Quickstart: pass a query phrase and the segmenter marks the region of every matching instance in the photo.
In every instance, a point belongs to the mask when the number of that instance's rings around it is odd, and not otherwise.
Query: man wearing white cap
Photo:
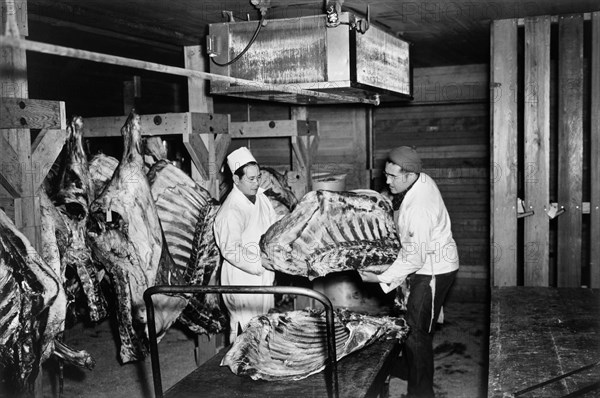
[[[241,147],[230,154],[226,159],[233,176],[233,188],[221,207],[215,218],[214,229],[215,239],[223,258],[221,277],[221,285],[240,285],[271,286],[274,280],[274,273],[262,267],[260,254],[259,241],[262,235],[277,219],[276,213],[269,200],[264,194],[264,190],[259,187],[260,179],[260,169],[254,157],[246,147]],[[252,317],[267,313],[274,305],[274,295],[258,294],[223,294],[223,298],[230,315],[230,344],[234,340],[241,328],[242,332]]]

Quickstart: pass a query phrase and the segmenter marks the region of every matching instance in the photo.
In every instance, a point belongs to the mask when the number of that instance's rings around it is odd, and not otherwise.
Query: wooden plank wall
[[[549,286],[549,220],[544,210],[550,202],[550,192],[549,187],[550,173],[550,16],[530,18],[525,19],[524,122],[525,150],[524,155],[524,189],[525,211],[534,211],[534,214],[524,219],[524,235],[526,239],[524,246],[524,284],[528,286]]]
[[[517,193],[517,106],[516,95],[518,66],[517,61],[517,20],[501,20],[492,22],[491,31],[491,70],[490,83],[493,88],[491,116],[492,157],[491,200],[491,214],[492,280],[494,286],[514,286],[517,282],[517,211],[516,207]]]
[[[310,108],[308,114],[309,119],[319,121],[319,130],[320,137],[318,153],[312,171],[323,173],[346,174],[346,189],[351,189],[370,188],[370,183],[367,177],[366,128],[367,124],[366,120],[367,112],[366,107],[342,105],[338,106],[316,107]]]
[[[379,173],[385,166],[385,160],[390,149],[402,145],[415,146],[422,158],[425,172],[434,178],[440,189],[452,220],[452,230],[458,246],[461,264],[460,277],[488,278],[489,248],[489,114],[487,102],[478,101],[474,103],[423,105],[399,107],[380,107],[374,109],[375,157],[374,164]],[[374,188],[379,191],[385,188],[385,180],[380,176],[375,179]]]
[[[559,206],[567,211],[558,219],[557,276],[557,287],[577,287],[581,285],[582,212],[583,136],[583,15],[560,16],[559,22],[558,53],[559,58],[558,75],[558,149],[558,202]]]
[[[254,102],[250,103],[245,101],[237,100],[230,100],[226,98],[219,97],[215,97],[214,103],[215,113],[230,114],[232,122],[258,121],[271,120],[286,120],[290,119],[290,110],[289,106],[282,104],[274,104]],[[291,165],[292,154],[288,138],[263,138],[259,139],[232,139],[228,153],[242,146],[248,147],[259,162],[264,165]]]
[[[369,184],[366,174],[367,165],[366,144],[366,108],[362,106],[343,105],[307,107],[307,119],[319,121],[319,143],[317,155],[313,162],[312,171],[318,173],[347,174],[346,181],[346,189],[368,188]],[[248,103],[219,98],[215,102],[215,113],[229,113],[233,122],[246,121],[285,120],[290,119],[290,106],[283,104],[273,104],[257,102]],[[240,146],[248,146],[259,161],[264,165],[290,168],[292,160],[291,147],[287,138],[267,138],[263,139],[233,139],[230,147],[230,151]]]
[[[590,161],[591,165],[591,175],[590,212],[591,210],[590,222],[591,226],[590,231],[590,286],[593,288],[600,288],[600,12],[596,12],[592,14],[592,19],[591,90],[591,109],[590,113],[591,117]]]
[[[489,88],[488,77],[489,69],[487,64],[473,64],[469,65],[463,65],[436,67],[416,68],[413,71],[413,95],[414,99],[411,104],[422,104],[457,103],[461,102],[465,103],[481,101],[489,99]]]
[[[492,28],[491,82],[496,89],[502,88],[496,73],[509,74],[513,79],[511,93],[516,93],[507,103],[495,92],[492,103],[492,123],[493,167],[516,174],[509,184],[493,175],[491,188],[492,202],[492,245],[497,249],[499,240],[506,240],[510,235],[510,242],[505,242],[511,253],[520,253],[515,260],[515,265],[494,262],[493,286],[519,285],[522,271],[525,286],[579,287],[583,285],[600,286],[600,265],[597,259],[600,252],[600,205],[598,137],[599,133],[600,93],[600,29],[598,25],[598,13],[593,13],[590,31],[585,27],[587,15],[577,14],[556,17],[546,16],[531,18],[493,21]],[[523,238],[513,244],[517,232],[513,197],[516,191],[523,198],[526,212],[532,213],[523,219]],[[510,52],[495,47],[512,43],[516,60],[507,67]],[[559,215],[554,220],[546,213],[551,202],[558,202]],[[524,27],[522,36],[516,35],[517,27],[521,22]],[[557,21],[556,37],[551,33],[553,21]],[[507,121],[517,125],[507,130]],[[499,206],[497,200],[504,201],[504,206]],[[500,166],[505,159],[513,160]]]

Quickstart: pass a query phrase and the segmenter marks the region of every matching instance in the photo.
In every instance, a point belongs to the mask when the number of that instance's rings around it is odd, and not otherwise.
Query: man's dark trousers
[[[434,365],[433,360],[433,337],[435,326],[441,307],[458,271],[448,273],[436,275],[436,281],[434,315],[434,321],[430,332],[432,300],[432,294],[430,284],[432,276],[414,274],[410,276],[410,294],[408,300],[406,318],[408,324],[411,329],[405,342],[403,354],[406,361],[408,376],[407,396],[411,398],[427,398],[434,397],[433,386]]]

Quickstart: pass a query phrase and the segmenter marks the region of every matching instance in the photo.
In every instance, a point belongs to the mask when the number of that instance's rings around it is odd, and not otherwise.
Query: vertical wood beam
[[[491,248],[492,266],[491,273],[493,286],[515,286],[517,282],[517,211],[516,207],[517,193],[517,90],[517,19],[493,21],[491,28],[491,82],[493,89],[491,97],[492,106],[491,119],[492,172],[491,191]]]
[[[4,189],[2,192],[5,198],[10,198],[11,202],[15,198],[21,197],[23,191],[22,182],[22,171],[20,166],[19,168],[19,155],[17,154],[8,140],[4,138],[4,134],[0,134],[0,160],[0,184]]]
[[[26,129],[8,129],[1,132],[4,138],[17,154],[18,164],[11,166],[18,168],[21,173],[21,183],[22,189],[21,196],[15,199],[15,224],[31,242],[32,246],[39,250],[41,242],[41,217],[39,201],[35,194],[38,180],[43,177],[39,175],[32,163],[30,131]],[[3,50],[0,59],[0,68],[3,72],[0,76],[0,96],[15,98],[28,98],[27,66],[25,50],[11,48]],[[19,28],[26,24],[27,16],[26,0],[17,2],[13,1],[3,2],[3,7],[6,11],[2,17],[1,32],[6,32],[23,37],[23,33],[19,34]]]
[[[214,135],[207,132],[198,134],[208,152],[208,159],[200,159],[205,163],[204,172],[199,171],[201,166],[192,164],[192,178],[202,186],[208,190],[214,198],[219,199],[219,172],[220,165],[215,164],[217,160],[214,155],[215,141]],[[214,113],[213,101],[211,97],[207,96],[207,81],[204,79],[188,77],[188,86],[189,112],[210,113]],[[206,68],[206,60],[203,54],[203,50],[202,46],[184,46],[185,68],[205,72]]]
[[[292,152],[292,170],[297,171],[304,188],[302,191],[295,192],[296,196],[301,197],[306,193],[312,190],[312,157],[309,151],[310,147],[309,137],[292,136],[291,138]],[[290,106],[290,119],[295,120],[308,120],[308,111],[306,106]]]
[[[303,148],[309,151],[308,158],[303,160],[302,151],[299,144],[305,144],[302,141],[303,137],[293,136],[290,138],[292,147],[292,170],[296,171],[300,179],[299,184],[292,184],[291,186],[294,193],[297,198],[301,198],[305,194],[312,190],[312,156],[310,153],[310,148]],[[290,119],[295,120],[308,120],[308,109],[304,106],[290,106]],[[297,295],[294,300],[294,309],[302,309],[315,306],[314,299],[301,295]]]
[[[66,141],[68,134],[66,129],[45,129],[40,131],[34,142],[31,145],[32,152],[31,157],[33,166],[36,171],[35,175],[40,177],[35,179],[33,189],[36,193],[61,152]]]
[[[191,132],[192,126],[190,126],[190,131],[186,134],[193,134],[198,136],[203,142],[203,147],[208,149],[208,153],[212,152],[212,157],[210,156],[205,160],[208,164],[208,179],[203,179],[196,165],[192,163],[192,178],[202,186],[208,190],[214,198],[219,199],[219,191],[218,168],[221,165],[215,165],[214,150],[214,139],[213,134],[200,134]],[[189,112],[214,113],[213,100],[206,95],[207,91],[207,81],[203,79],[188,77],[188,86]],[[196,344],[195,357],[197,365],[201,365],[209,359],[214,356],[218,349],[222,344],[222,335],[218,335],[211,339],[205,335],[197,336]],[[184,50],[185,68],[190,69],[205,71],[206,65],[201,46],[185,46]]]
[[[134,84],[133,80],[129,81],[123,81],[123,114],[128,116],[132,109],[136,108],[135,102],[135,97]]]
[[[30,131],[26,129],[8,129],[0,132],[15,152],[18,159],[18,164],[12,166],[20,170],[21,196],[14,198],[14,219],[15,225],[25,236],[37,251],[41,251],[41,209],[39,199],[36,195],[38,180],[45,178],[36,171],[32,160]],[[28,98],[28,89],[26,55],[25,50],[11,48],[2,50],[0,54],[0,97]],[[17,37],[24,37],[28,35],[27,0],[6,0],[1,2],[0,33]],[[41,371],[34,382],[33,395],[36,398],[43,396]]]
[[[563,205],[566,211],[558,219],[557,270],[557,287],[581,287],[582,209],[583,137],[583,15],[579,14],[575,15],[560,16],[558,26],[559,30],[558,43],[559,70],[558,85],[558,197],[559,207]]]
[[[549,286],[549,222],[545,209],[549,202],[550,110],[550,16],[537,17],[525,19],[525,48],[524,127],[525,142],[524,161],[524,187],[526,211],[534,211],[534,215],[524,218],[524,286]]]
[[[28,36],[28,23],[27,0],[4,0],[0,2],[2,9],[0,18],[4,19],[0,23],[1,28],[0,32],[4,33],[7,27],[9,31],[16,31],[22,36]],[[10,25],[6,22],[11,22],[11,27]]]
[[[591,148],[590,152],[591,186],[590,209],[590,286],[593,288],[600,288],[600,12],[593,12],[591,19],[592,30],[591,69]]]

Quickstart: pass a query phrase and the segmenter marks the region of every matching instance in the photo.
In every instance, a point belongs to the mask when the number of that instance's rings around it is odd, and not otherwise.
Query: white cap
[[[230,169],[233,174],[238,168],[239,168],[250,162],[256,162],[256,160],[253,156],[250,151],[247,147],[242,147],[232,152],[232,153],[227,156],[227,162]]]

